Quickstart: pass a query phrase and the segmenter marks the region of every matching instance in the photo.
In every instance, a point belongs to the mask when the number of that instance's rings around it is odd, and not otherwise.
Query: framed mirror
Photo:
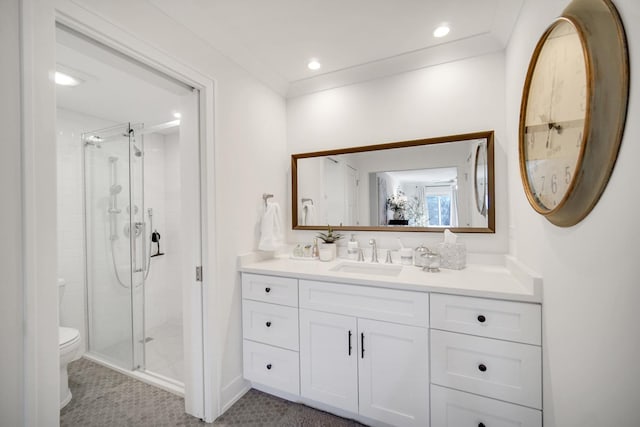
[[[447,229],[456,232],[495,233],[494,184],[494,131],[473,133],[299,154],[292,154],[292,228],[298,230],[321,230],[330,225],[338,230],[387,231],[412,231],[441,232]]]

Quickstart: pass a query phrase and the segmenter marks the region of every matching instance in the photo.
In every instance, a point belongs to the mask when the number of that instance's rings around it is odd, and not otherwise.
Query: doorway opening
[[[57,115],[58,212],[58,275],[67,285],[60,302],[60,325],[79,329],[85,357],[185,397],[188,412],[201,418],[204,410],[202,308],[202,289],[195,282],[194,269],[201,265],[200,144],[200,102],[198,90],[120,53],[59,23],[56,27]]]

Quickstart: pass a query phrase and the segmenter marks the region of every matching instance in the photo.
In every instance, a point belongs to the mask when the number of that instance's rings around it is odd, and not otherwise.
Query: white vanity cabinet
[[[540,305],[433,293],[431,297],[431,411],[431,418],[433,427],[482,426],[507,426],[540,427],[542,423],[542,368],[541,343],[541,318]]]
[[[242,273],[243,302],[244,376],[257,387],[269,392],[376,426],[465,427],[542,427],[542,396],[541,305],[535,301],[518,301],[452,294],[457,289],[448,288],[442,292],[422,289],[403,289],[401,285],[377,286],[351,279],[349,283],[340,283],[339,278],[302,279],[305,275],[283,272],[282,277],[254,270]]]
[[[300,280],[300,354],[301,396],[319,402],[394,426],[428,426],[428,294],[422,293],[330,283]]]

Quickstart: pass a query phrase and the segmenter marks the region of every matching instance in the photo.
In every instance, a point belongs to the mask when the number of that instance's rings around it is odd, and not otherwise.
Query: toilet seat
[[[59,347],[61,351],[67,348],[72,346],[80,340],[80,335],[78,330],[73,328],[65,327],[59,327]]]

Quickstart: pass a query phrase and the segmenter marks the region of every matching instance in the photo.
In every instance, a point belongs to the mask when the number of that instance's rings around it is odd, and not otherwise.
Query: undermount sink
[[[378,276],[398,276],[402,270],[402,266],[398,265],[363,263],[342,262],[329,270],[333,271],[347,273],[364,274]]]

